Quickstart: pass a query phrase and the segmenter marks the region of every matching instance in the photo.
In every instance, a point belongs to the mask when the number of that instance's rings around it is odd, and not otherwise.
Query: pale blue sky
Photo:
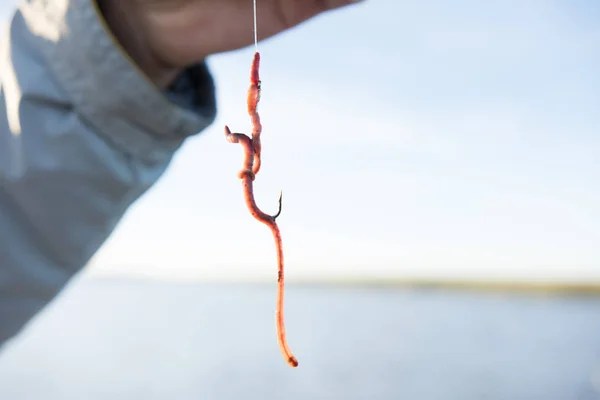
[[[592,0],[456,1],[435,0],[425,1],[368,0],[361,5],[322,16],[261,45],[263,93],[260,110],[263,121],[264,166],[256,181],[257,202],[268,211],[275,210],[279,188],[284,191],[284,208],[280,219],[289,279],[444,277],[542,279],[600,279],[600,18],[600,3]],[[218,89],[219,113],[216,123],[199,136],[188,141],[160,182],[131,209],[113,236],[92,263],[90,273],[114,273],[169,278],[272,279],[275,273],[275,254],[269,230],[251,218],[244,204],[237,172],[241,163],[241,149],[225,141],[221,130],[226,123],[236,131],[249,131],[244,101],[253,48],[210,58]]]

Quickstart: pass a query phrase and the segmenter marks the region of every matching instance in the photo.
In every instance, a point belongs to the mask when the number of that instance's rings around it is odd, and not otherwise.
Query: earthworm
[[[269,227],[274,237],[277,254],[278,270],[278,285],[276,309],[276,320],[278,343],[285,360],[292,367],[298,367],[298,361],[289,348],[286,337],[284,321],[284,260],[281,234],[275,219],[281,214],[282,198],[280,193],[278,212],[274,215],[267,214],[260,209],[256,203],[253,191],[253,182],[261,166],[261,147],[260,136],[262,128],[257,108],[261,92],[261,83],[259,76],[260,54],[255,52],[252,64],[250,79],[250,85],[247,97],[248,112],[251,118],[253,129],[251,138],[242,133],[232,133],[228,126],[225,126],[225,134],[228,141],[232,143],[240,143],[244,150],[244,157],[242,170],[238,173],[238,177],[242,180],[245,202],[252,216],[256,219]]]

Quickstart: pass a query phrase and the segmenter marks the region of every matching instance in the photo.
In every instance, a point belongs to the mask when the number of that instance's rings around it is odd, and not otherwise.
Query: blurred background
[[[474,1],[367,0],[359,5],[322,16],[261,44],[263,168],[255,184],[257,201],[267,211],[275,211],[280,188],[284,195],[280,224],[286,259],[286,319],[289,344],[301,363],[298,369],[287,368],[279,353],[275,333],[276,259],[269,230],[249,216],[236,175],[241,163],[241,150],[223,139],[224,123],[236,131],[250,130],[244,103],[253,48],[215,56],[208,60],[218,88],[218,119],[207,131],[187,141],[162,179],[130,209],[120,226],[82,274],[0,354],[0,399],[338,399],[483,399],[532,400],[600,399],[600,74],[600,2],[587,0]],[[7,24],[16,4],[12,0],[0,4],[2,22]]]

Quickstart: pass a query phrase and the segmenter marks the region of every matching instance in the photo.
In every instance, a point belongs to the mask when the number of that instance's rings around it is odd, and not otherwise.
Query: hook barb
[[[280,189],[280,194],[278,202],[279,205],[277,213],[274,215],[273,216],[274,221],[281,213],[282,209],[282,192]]]

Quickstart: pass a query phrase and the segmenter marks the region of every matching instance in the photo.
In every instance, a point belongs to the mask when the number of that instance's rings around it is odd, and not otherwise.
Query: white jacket
[[[0,345],[13,336],[62,289],[72,276],[82,269],[111,233],[130,205],[159,178],[186,137],[199,133],[213,122],[216,113],[213,81],[205,64],[198,65],[185,71],[168,91],[160,91],[131,63],[110,34],[93,0],[27,0],[14,14],[0,46]]]

